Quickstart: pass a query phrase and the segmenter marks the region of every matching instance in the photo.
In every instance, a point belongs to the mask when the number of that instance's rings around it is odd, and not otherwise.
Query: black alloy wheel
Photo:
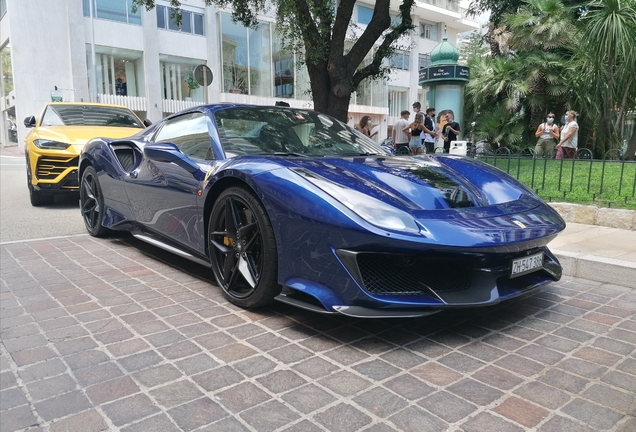
[[[209,251],[214,275],[229,301],[241,307],[257,307],[269,304],[282,289],[277,282],[277,254],[274,233],[268,217],[261,203],[252,193],[241,187],[232,187],[223,192],[216,201],[212,210],[209,223]]]
[[[80,209],[85,226],[88,232],[92,236],[99,237],[105,234],[107,230],[102,224],[104,215],[104,202],[102,192],[95,168],[88,166],[83,173],[80,184]]]
[[[52,204],[54,200],[54,196],[50,194],[45,194],[44,192],[35,190],[35,189],[32,183],[32,175],[30,163],[30,160],[27,153],[26,158],[27,184],[29,192],[31,205],[35,207]]]

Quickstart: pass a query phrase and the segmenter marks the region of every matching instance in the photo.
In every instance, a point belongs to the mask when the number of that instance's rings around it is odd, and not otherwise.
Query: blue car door
[[[191,112],[166,120],[152,140],[144,148],[144,155],[141,165],[127,181],[126,188],[137,221],[152,231],[198,252],[204,253],[205,239],[202,203],[199,195],[203,181],[212,161],[211,140],[209,130],[211,124],[209,118],[202,112]]]

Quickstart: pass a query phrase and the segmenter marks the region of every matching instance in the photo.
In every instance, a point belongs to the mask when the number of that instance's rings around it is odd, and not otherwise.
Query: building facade
[[[0,109],[3,119],[0,131],[1,146],[22,145],[27,132],[21,120],[30,115],[39,115],[44,105],[55,97],[68,101],[93,101],[125,105],[153,122],[182,109],[208,102],[232,102],[268,105],[282,99],[295,107],[312,108],[308,73],[298,63],[297,55],[283,50],[271,17],[262,16],[257,30],[232,22],[229,10],[205,5],[202,0],[182,0],[181,24],[177,24],[168,1],[157,0],[155,9],[131,11],[132,0],[0,0],[0,55],[2,60],[0,97]],[[378,139],[386,137],[388,128],[397,118],[401,110],[410,108],[415,100],[426,106],[426,92],[418,85],[419,69],[429,65],[429,54],[445,34],[453,42],[459,33],[478,28],[477,23],[467,19],[457,0],[416,1],[413,13],[415,31],[401,39],[402,49],[388,60],[393,70],[389,79],[363,83],[351,99],[349,119],[353,125],[364,115],[369,115],[380,128]],[[373,3],[361,1],[356,5],[352,19],[351,37],[362,31],[373,15]],[[194,71],[198,65],[207,65],[213,73],[212,83],[205,88],[195,80]]]

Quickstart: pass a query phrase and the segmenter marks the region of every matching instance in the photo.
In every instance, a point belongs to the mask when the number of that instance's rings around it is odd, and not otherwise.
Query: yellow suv
[[[123,106],[88,103],[60,103],[47,103],[38,121],[34,116],[27,117],[24,121],[25,126],[32,129],[25,139],[26,143],[25,150],[28,186],[31,204],[35,206],[51,204],[55,194],[74,193],[79,192],[79,183],[77,174],[79,155],[84,145],[91,139],[96,137],[115,138],[123,138],[134,135],[151,123],[147,120],[143,121],[129,109]]]

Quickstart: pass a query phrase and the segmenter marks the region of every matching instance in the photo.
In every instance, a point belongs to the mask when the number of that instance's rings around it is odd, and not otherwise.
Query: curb
[[[622,286],[636,289],[636,263],[628,261],[614,259],[574,252],[557,250],[551,250],[558,258],[563,268],[563,275]]]
[[[594,225],[636,231],[636,211],[632,210],[611,208],[561,202],[548,202],[547,204],[557,211],[566,222],[578,223],[588,225]]]

